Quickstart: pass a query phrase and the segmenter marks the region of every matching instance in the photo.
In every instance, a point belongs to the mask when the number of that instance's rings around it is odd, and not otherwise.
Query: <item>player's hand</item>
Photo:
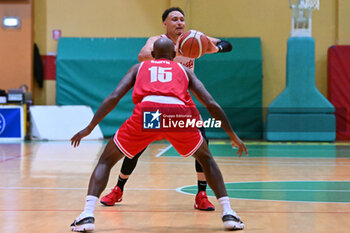
[[[71,138],[71,145],[75,147],[79,146],[80,142],[82,139],[83,138],[87,136],[91,133],[92,129],[91,129],[87,127],[85,128],[84,129],[80,131]]]
[[[241,157],[244,151],[247,157],[248,155],[248,151],[244,143],[238,138],[239,139],[233,140],[232,141],[232,147],[237,147],[238,149],[237,153],[236,154],[237,156],[238,154],[240,158]]]
[[[219,50],[219,48],[215,45],[213,41],[210,40],[210,38],[208,38],[208,48],[206,52],[207,53],[217,53]]]

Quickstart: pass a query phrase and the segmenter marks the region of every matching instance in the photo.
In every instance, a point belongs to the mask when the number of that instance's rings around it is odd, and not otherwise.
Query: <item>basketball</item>
[[[179,51],[182,56],[192,58],[198,58],[205,54],[207,50],[208,46],[208,40],[207,36],[203,33],[199,31],[193,30],[192,30],[185,32],[181,37],[179,43]]]

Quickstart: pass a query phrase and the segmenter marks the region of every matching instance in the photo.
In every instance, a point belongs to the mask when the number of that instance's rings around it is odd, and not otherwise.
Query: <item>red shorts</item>
[[[136,105],[132,116],[124,122],[124,123],[115,134],[114,141],[116,145],[125,156],[132,158],[154,141],[165,139],[169,141],[179,154],[185,157],[193,155],[204,141],[201,134],[197,128],[193,128],[190,130],[183,129],[169,130],[162,129],[144,130],[144,123],[143,112],[145,108],[164,109],[170,108],[182,110],[188,106],[176,104],[167,104],[151,102],[146,101],[139,103]]]

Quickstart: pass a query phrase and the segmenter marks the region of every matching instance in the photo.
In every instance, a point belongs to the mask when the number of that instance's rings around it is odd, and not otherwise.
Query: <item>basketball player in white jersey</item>
[[[162,16],[163,25],[166,30],[166,34],[154,36],[149,38],[137,57],[140,62],[154,59],[151,54],[154,42],[160,38],[164,37],[170,39],[174,44],[177,51],[177,43],[180,36],[185,30],[185,18],[184,13],[179,7],[172,7],[166,10],[165,10]],[[112,206],[117,202],[122,201],[123,190],[128,178],[136,166],[139,157],[143,151],[142,151],[132,159],[125,157],[121,169],[117,184],[109,194],[101,198],[101,203],[107,206]],[[207,182],[201,166],[196,160],[195,166],[197,174],[197,178],[198,192],[195,199],[194,209],[209,211],[215,210],[215,206],[208,200],[206,192]],[[207,53],[228,52],[232,50],[232,46],[229,42],[208,36],[209,42]],[[174,60],[175,61],[194,71],[194,58],[183,57],[178,51]],[[204,128],[200,128],[201,132],[208,144],[208,139],[206,138]]]

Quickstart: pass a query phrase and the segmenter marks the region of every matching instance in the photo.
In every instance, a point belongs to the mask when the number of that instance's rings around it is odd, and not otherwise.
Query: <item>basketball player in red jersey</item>
[[[154,36],[149,38],[144,46],[139,53],[138,58],[140,62],[153,59],[151,52],[155,41],[162,37],[169,38],[177,46],[176,44],[179,38],[185,29],[185,19],[183,11],[177,7],[173,7],[164,11],[162,16],[163,24],[166,30],[166,34]],[[121,202],[125,184],[128,178],[136,166],[138,158],[142,153],[143,151],[131,160],[125,156],[118,179],[117,185],[112,189],[110,193],[101,198],[101,203],[107,206],[112,206],[117,202]],[[215,210],[215,206],[208,200],[206,192],[207,183],[201,166],[196,160],[195,166],[197,174],[197,178],[198,192],[196,196],[194,206],[196,209],[208,211]],[[207,53],[228,52],[232,50],[232,46],[228,41],[224,41],[213,37],[209,37],[209,43]],[[194,63],[195,59],[181,56],[178,52],[173,60],[181,64],[194,71]],[[204,129],[205,128],[201,128],[201,132],[208,144]]]
[[[155,60],[147,61],[134,65],[120,82],[114,91],[103,102],[86,128],[82,130],[72,137],[71,142],[74,147],[79,146],[81,139],[90,134],[95,127],[108,113],[114,109],[122,97],[133,87],[133,101],[135,105],[132,117],[126,120],[106,146],[90,179],[84,210],[74,221],[71,225],[71,231],[83,231],[94,230],[94,212],[98,199],[108,182],[110,171],[115,164],[126,155],[131,159],[155,140],[167,139],[184,158],[192,155],[201,165],[208,182],[222,207],[222,219],[225,230],[244,229],[244,224],[231,207],[220,169],[213,158],[201,133],[197,128],[181,128],[176,131],[154,129],[150,131],[144,129],[144,117],[145,109],[153,109],[149,114],[153,116],[152,121],[156,119],[161,115],[158,109],[173,109],[181,113],[194,107],[185,104],[188,96],[187,90],[191,91],[208,110],[212,117],[220,121],[223,128],[230,138],[233,146],[238,148],[237,154],[241,157],[244,151],[247,156],[247,150],[244,144],[234,132],[223,110],[215,101],[192,71],[178,63],[172,61],[176,54],[173,42],[166,38],[161,38],[154,43],[153,55]]]

